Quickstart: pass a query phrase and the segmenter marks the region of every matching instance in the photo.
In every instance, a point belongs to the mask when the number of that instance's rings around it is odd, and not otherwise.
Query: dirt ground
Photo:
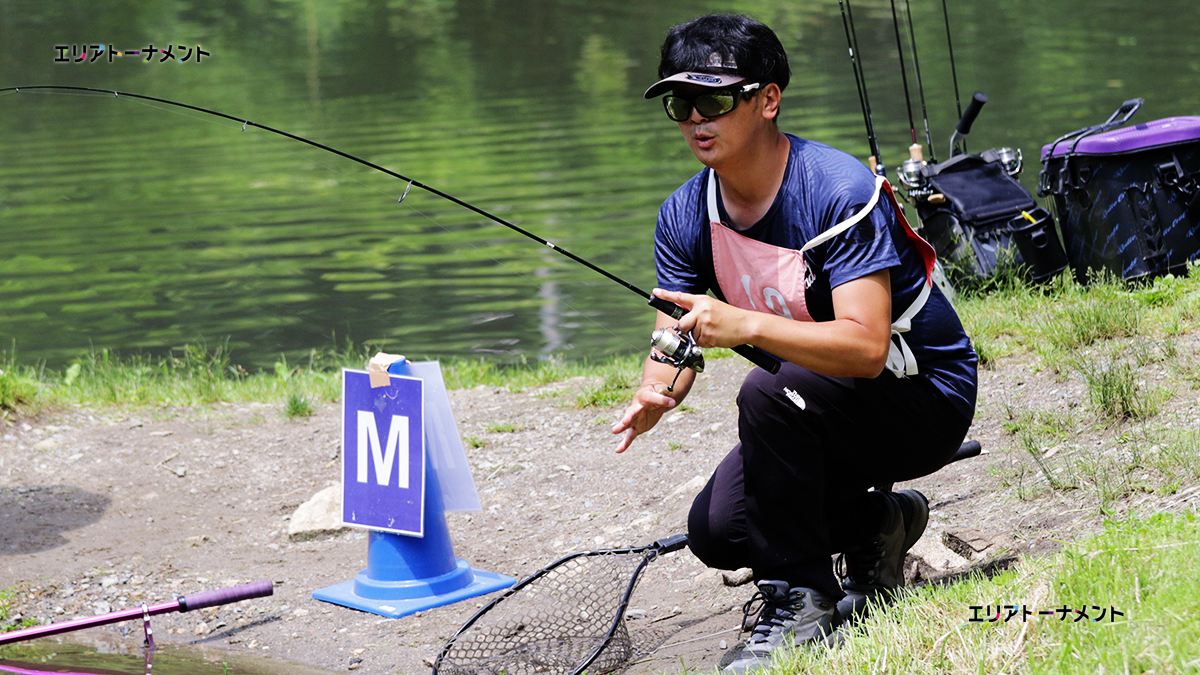
[[[324,404],[313,418],[289,422],[277,404],[220,404],[193,409],[60,409],[0,426],[0,588],[15,587],[14,614],[54,621],[172,599],[180,594],[262,579],[276,582],[274,597],[153,620],[158,641],[265,653],[333,670],[367,673],[426,673],[443,643],[488,598],[477,598],[395,621],[313,600],[312,590],[351,579],[366,563],[366,534],[356,530],[295,542],[287,536],[289,514],[316,492],[339,480],[339,406]],[[467,449],[484,510],[447,515],[457,555],[478,568],[521,578],[569,551],[639,544],[684,530],[689,501],[736,438],[735,396],[748,365],[738,358],[711,362],[686,404],[620,456],[608,428],[619,409],[575,409],[570,395],[586,383],[574,380],[516,393],[483,387],[450,392],[460,432],[482,444]],[[1083,492],[1042,491],[1021,501],[1005,477],[1022,458],[1002,425],[1013,409],[1077,409],[1086,398],[1082,383],[1033,370],[1031,357],[1009,359],[982,373],[979,412],[970,436],[981,441],[987,453],[901,487],[917,487],[931,499],[930,525],[909,571],[926,578],[1022,552],[1045,552],[1098,527],[1103,518],[1094,499]],[[753,587],[728,588],[718,572],[705,569],[686,549],[653,562],[632,602],[631,626],[652,626],[663,636],[661,649],[631,666],[633,673],[711,669],[736,646],[742,606]],[[1193,509],[1200,487],[1186,485],[1170,496],[1138,491],[1118,504],[1121,512]],[[1166,404],[1156,423],[1197,426],[1194,391],[1183,388]],[[1086,424],[1071,447],[1118,448],[1121,430]],[[139,626],[93,628],[94,635],[140,642]],[[1196,354],[1195,339],[1185,339],[1180,353]]]

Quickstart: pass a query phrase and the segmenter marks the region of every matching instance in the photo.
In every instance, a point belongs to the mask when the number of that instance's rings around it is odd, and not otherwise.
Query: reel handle
[[[966,110],[957,124],[956,129],[961,135],[965,135],[969,134],[973,123],[979,114],[983,106],[988,100],[987,95],[983,92],[977,90],[974,94]]]
[[[773,374],[777,374],[782,363],[774,356],[756,347],[749,345],[740,345],[732,348],[734,352],[749,360],[755,365]],[[658,310],[677,320],[687,313],[685,309],[675,304],[652,295],[649,300],[648,304]]]

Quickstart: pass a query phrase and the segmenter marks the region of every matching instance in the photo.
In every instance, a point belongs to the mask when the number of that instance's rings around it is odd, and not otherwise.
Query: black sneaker
[[[823,642],[832,633],[837,611],[835,604],[812,589],[800,587],[790,587],[783,581],[761,581],[757,583],[759,590],[744,606],[743,627],[755,608],[755,603],[761,603],[750,637],[740,653],[721,672],[737,675],[767,669],[777,650]]]
[[[844,580],[842,586],[847,596],[837,604],[840,621],[852,621],[864,616],[870,604],[888,601],[896,590],[904,585],[904,562],[907,551],[919,540],[927,525],[929,509],[926,497],[917,490],[904,490],[896,493],[885,492],[885,510],[882,529],[870,542],[843,553],[838,559],[838,573]]]

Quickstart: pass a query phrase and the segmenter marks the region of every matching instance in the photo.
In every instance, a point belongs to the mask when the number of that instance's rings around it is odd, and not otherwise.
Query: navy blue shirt
[[[829,146],[788,135],[791,145],[788,162],[780,190],[766,214],[750,228],[738,231],[741,235],[779,247],[799,250],[810,240],[861,210],[874,194],[875,177],[860,161]],[[927,279],[924,264],[913,242],[907,236],[885,194],[870,214],[854,227],[805,253],[805,265],[809,281],[804,298],[814,321],[834,320],[831,292],[837,286],[887,268],[891,273],[893,322],[913,304]],[[711,293],[724,301],[715,275],[706,194],[709,169],[704,169],[677,190],[660,208],[655,236],[655,256],[659,288],[695,294]],[[967,419],[973,416],[977,389],[977,359],[960,321],[943,292],[935,285],[923,309],[917,314],[904,338],[916,358],[920,377],[928,378]],[[718,197],[721,220],[731,221]],[[881,377],[895,377],[885,370]]]

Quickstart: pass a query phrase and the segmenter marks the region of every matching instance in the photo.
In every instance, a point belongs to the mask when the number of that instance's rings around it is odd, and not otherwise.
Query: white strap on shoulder
[[[814,238],[805,244],[801,250],[801,254],[843,233],[858,223],[874,209],[878,202],[886,179],[881,176],[876,176],[876,184],[874,193],[866,205],[857,213]]]
[[[708,169],[709,175],[707,185],[707,206],[710,223],[714,225],[722,223],[720,219],[717,198],[717,177],[714,170]]]

